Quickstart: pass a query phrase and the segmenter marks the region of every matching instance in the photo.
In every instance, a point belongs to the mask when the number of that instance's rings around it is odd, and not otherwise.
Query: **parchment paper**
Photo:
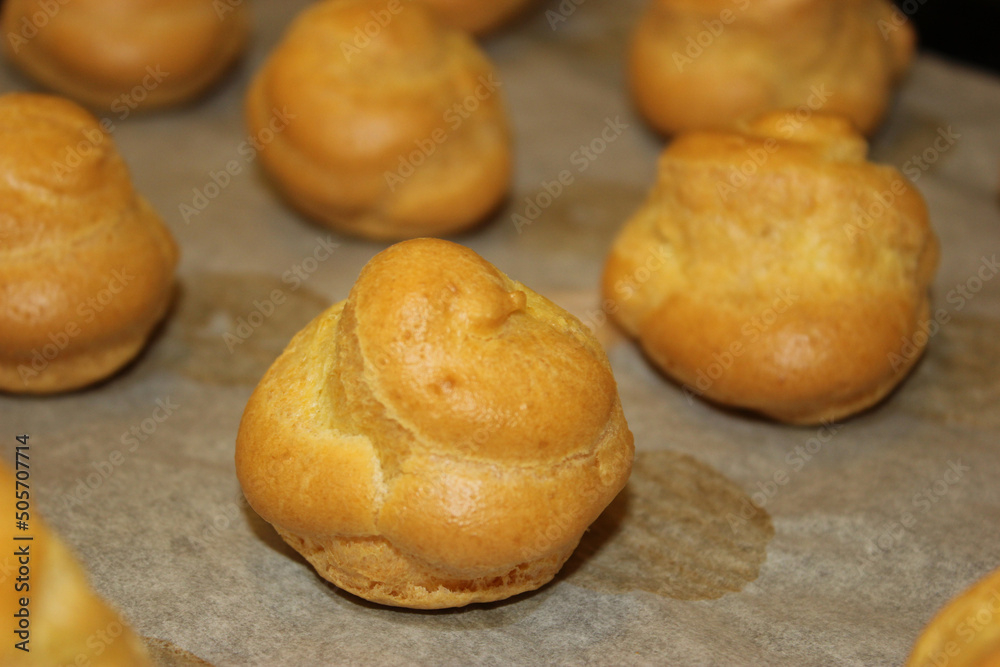
[[[0,397],[0,445],[11,460],[15,433],[31,436],[36,505],[84,561],[97,590],[119,607],[141,634],[167,641],[216,665],[425,664],[617,664],[878,665],[902,663],[919,631],[943,603],[1000,563],[1000,404],[1000,282],[988,262],[999,254],[1000,79],[930,57],[919,58],[872,150],[875,158],[904,167],[950,129],[959,138],[914,173],[943,246],[933,305],[947,314],[913,375],[876,410],[825,429],[792,428],[692,401],[648,365],[634,346],[596,315],[598,277],[610,240],[650,187],[662,142],[646,129],[630,107],[622,76],[624,42],[641,2],[574,0],[553,30],[549,20],[561,3],[549,1],[512,28],[483,42],[498,66],[516,134],[516,182],[509,204],[484,226],[455,239],[595,325],[607,346],[639,453],[634,482],[589,534],[566,570],[549,586],[506,602],[455,611],[411,612],[370,605],[327,584],[242,502],[233,464],[234,438],[243,407],[259,377],[295,332],[329,303],[344,298],[364,262],[385,246],[330,234],[286,209],[239,147],[246,138],[240,103],[249,78],[304,1],[255,3],[256,34],[250,55],[211,97],[184,109],[112,119],[114,139],[131,167],[136,186],[163,215],[182,247],[177,305],[146,352],[115,378],[84,391],[50,398]],[[568,168],[575,181],[529,225],[517,230],[511,217]],[[238,345],[223,339],[277,288],[286,300]],[[233,159],[242,167],[201,212],[186,219],[181,210]],[[577,151],[597,138],[609,123],[627,126],[580,172]],[[0,91],[33,88],[7,65],[0,66]],[[340,244],[325,261],[308,261],[323,241]],[[282,279],[298,265],[306,279]]]

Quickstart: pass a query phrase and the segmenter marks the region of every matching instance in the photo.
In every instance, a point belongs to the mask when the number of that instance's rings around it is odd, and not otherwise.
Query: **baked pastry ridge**
[[[330,581],[370,601],[417,608],[438,608],[501,599],[549,582],[572,552],[584,531],[625,484],[632,461],[632,437],[625,423],[614,380],[603,350],[578,320],[519,283],[511,280],[470,250],[445,241],[420,239],[391,246],[366,265],[347,300],[332,306],[297,335],[258,386],[246,408],[237,440],[236,469],[249,504]]]

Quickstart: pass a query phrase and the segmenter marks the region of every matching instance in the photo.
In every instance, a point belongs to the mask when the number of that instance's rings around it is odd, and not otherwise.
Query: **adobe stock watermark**
[[[277,138],[297,116],[284,107],[280,110],[273,108],[267,125],[259,130],[255,134],[249,135],[236,147],[236,155],[230,159],[218,170],[210,170],[207,181],[201,186],[192,188],[192,197],[190,202],[183,202],[178,205],[179,212],[185,224],[190,224],[191,220],[202,213],[232,183],[234,178],[243,172],[244,166],[253,162],[261,150]]]
[[[918,155],[914,155],[901,166],[901,171],[914,183],[962,138],[962,134],[956,133],[950,125],[946,128],[938,127],[937,135],[932,144],[926,148]]]
[[[245,342],[286,302],[289,293],[294,293],[316,272],[321,264],[333,256],[335,250],[340,247],[339,243],[333,241],[331,236],[326,237],[317,237],[312,253],[300,262],[295,264],[282,274],[282,283],[289,286],[288,292],[280,288],[274,288],[265,298],[253,300],[252,307],[246,315],[238,317],[232,331],[226,331],[221,337],[231,354],[235,352],[237,347]]]
[[[602,498],[602,485],[588,485],[588,489],[579,491],[579,495],[573,503],[562,504],[560,510],[554,511],[550,508],[544,514],[544,529],[528,537],[527,541],[522,543],[519,555],[523,562],[530,562],[550,555],[554,545],[559,544],[564,544],[568,533],[580,525],[581,519],[588,507],[592,507]]]
[[[109,648],[113,644],[126,633],[126,627],[120,620],[116,619],[109,622],[102,628],[98,629],[89,635],[84,642],[86,650],[78,652],[71,663],[64,663],[75,667],[88,667],[105,662],[101,657]]]
[[[81,165],[87,157],[91,155],[101,147],[115,130],[115,125],[109,118],[103,118],[99,123],[99,129],[91,128],[84,128],[81,133],[83,138],[75,144],[65,146],[62,159],[52,161],[52,167],[53,173],[60,178],[65,176]]]
[[[899,197],[904,195],[907,190],[905,183],[899,178],[893,180],[888,188],[874,194],[874,200],[864,209],[856,202],[852,204],[852,221],[844,224],[843,229],[849,240],[856,242],[857,238],[866,232],[889,211]]]
[[[712,355],[712,361],[706,368],[697,370],[694,386],[684,384],[682,390],[690,405],[694,405],[694,396],[703,396],[721,378],[728,372],[736,361],[773,326],[788,309],[800,300],[801,295],[793,293],[786,289],[778,289],[769,307],[742,324],[740,331],[741,337],[731,342],[727,348]]]
[[[18,54],[21,48],[37,36],[40,30],[44,29],[59,12],[71,0],[38,0],[37,5],[40,9],[29,16],[23,16],[17,27],[17,32],[8,32],[7,39],[14,54]]]
[[[928,0],[903,0],[899,6],[893,5],[890,19],[879,19],[877,26],[883,39],[888,40],[890,35],[904,26],[908,21],[908,17],[913,17]]]
[[[211,517],[194,536],[186,536],[189,544],[200,549],[212,548],[213,544],[226,532],[234,526],[241,513],[241,508],[249,506],[241,493],[235,502],[229,502],[223,505],[216,505]]]
[[[349,64],[354,56],[358,55],[371,44],[374,39],[392,22],[394,18],[404,10],[403,0],[388,0],[384,8],[370,11],[371,19],[363,24],[355,27],[352,43],[341,42],[340,47],[345,59]],[[404,0],[408,3],[413,0]]]
[[[396,171],[385,171],[384,177],[389,190],[393,192],[409,178],[434,155],[441,146],[479,109],[483,102],[489,100],[504,84],[491,72],[486,76],[479,76],[475,90],[461,101],[455,103],[444,112],[442,120],[447,126],[447,130],[443,127],[436,127],[428,137],[414,140],[414,149],[408,153],[399,156]]]
[[[971,611],[954,626],[954,632],[952,636],[956,635],[965,642],[961,644],[955,640],[949,640],[938,650],[928,656],[929,663],[935,667],[946,667],[951,663],[952,659],[958,657],[976,638],[983,631],[989,631],[997,625],[995,619],[1000,613],[1000,588],[994,587],[989,591],[989,597],[981,601],[974,613]]]
[[[587,0],[561,0],[556,10],[550,9],[546,11],[545,16],[551,30],[555,31],[562,24],[567,22],[580,6],[584,4]]]
[[[616,142],[630,125],[621,121],[620,116],[606,117],[602,128],[592,140],[582,145],[569,156],[569,162],[576,170],[562,169],[553,180],[540,183],[542,190],[532,197],[524,197],[525,207],[519,212],[514,212],[511,216],[512,223],[519,234],[523,232],[523,228],[532,224],[541,216],[542,212],[549,208],[575,181],[577,175],[586,172],[612,144]]]
[[[62,159],[52,161],[52,172],[59,177],[63,177],[83,164],[84,160],[102,147],[117,129],[115,122],[105,117],[99,120],[99,129],[85,128],[81,131],[82,139],[75,143],[64,147]],[[129,91],[120,95],[111,102],[110,110],[118,114],[118,121],[123,121],[146,100],[149,94],[157,88],[170,73],[164,70],[158,65],[146,67],[146,73],[140,82]]]
[[[777,496],[782,488],[788,485],[793,477],[804,469],[840,431],[844,427],[840,424],[831,421],[822,423],[814,435],[800,445],[797,445],[786,453],[784,460],[786,467],[777,468],[768,478],[758,481],[753,492],[744,499],[738,514],[730,512],[726,517],[734,534],[749,522]]]
[[[897,371],[904,366],[915,359],[931,339],[938,334],[943,327],[951,321],[953,313],[961,312],[972,299],[983,289],[984,285],[993,279],[1000,271],[1000,264],[997,260],[997,254],[990,257],[982,256],[978,269],[966,280],[955,285],[946,295],[946,302],[952,306],[951,312],[943,308],[937,309],[932,317],[919,324],[917,331],[910,336],[901,338],[899,351],[888,353],[887,358],[893,371]]]
[[[156,399],[154,408],[148,416],[122,433],[119,439],[123,449],[114,448],[105,459],[90,463],[92,470],[80,477],[65,491],[60,487],[55,487],[55,494],[59,499],[59,508],[68,512],[75,507],[83,506],[98,489],[122,467],[130,455],[137,451],[139,447],[153,436],[162,424],[175,414],[183,406],[174,402],[171,396]]]
[[[730,171],[726,180],[717,181],[717,192],[723,202],[728,202],[730,196],[745,186],[781,147],[776,137],[768,137],[762,146],[746,148],[747,159],[740,163],[736,171]],[[827,90],[826,85],[822,84],[811,88],[807,101],[783,117],[778,124],[778,131],[786,138],[792,137],[813,115],[824,107],[833,95],[832,91]]]
[[[614,297],[604,298],[597,309],[588,309],[583,320],[592,330],[596,330],[606,324],[609,317],[617,314],[621,308],[621,304],[630,299],[657,273],[661,270],[674,255],[672,248],[668,245],[660,245],[650,249],[642,262],[638,264],[631,274],[617,280],[613,287]]]
[[[683,73],[685,67],[693,63],[705,53],[714,43],[719,36],[723,34],[726,28],[737,20],[739,16],[736,12],[744,12],[751,5],[751,0],[731,0],[736,9],[726,8],[721,11],[717,18],[703,20],[701,25],[705,28],[696,33],[687,37],[683,53],[679,51],[673,51],[672,58],[678,72]]]
[[[212,0],[212,7],[220,21],[224,19],[226,15],[235,11],[239,7],[244,4],[244,0]]]
[[[901,544],[909,532],[913,533],[920,517],[925,515],[965,479],[965,475],[972,469],[960,460],[948,461],[945,471],[924,488],[912,494],[910,505],[891,520],[883,523],[877,536],[870,540],[865,554],[860,554],[856,566],[859,574],[863,574],[868,566],[874,564]]]
[[[153,91],[169,76],[170,72],[164,70],[158,65],[146,67],[145,74],[139,83],[127,92],[120,95],[112,101],[110,107],[111,111],[116,112],[120,121],[124,121],[149,95]]]
[[[12,556],[12,552],[8,552],[7,554],[4,554],[4,559],[2,563],[0,563],[0,585],[6,584],[6,583],[11,576],[18,574],[18,564]]]
[[[908,189],[903,181],[897,178],[893,180],[888,188],[875,193],[874,198],[865,208],[856,203],[852,204],[852,221],[844,224],[843,229],[849,240],[854,241],[888,213],[896,202]],[[932,144],[923,150],[920,154],[914,155],[901,166],[901,171],[914,184],[925,173],[946,153],[955,145],[962,135],[954,131],[951,125],[946,128],[938,128],[936,137]]]
[[[72,340],[79,336],[88,324],[93,323],[97,318],[136,278],[123,266],[121,269],[112,271],[103,288],[76,305],[76,313],[79,318],[67,322],[61,330],[50,331],[47,336],[49,342],[32,350],[30,362],[18,364],[18,373],[22,382],[27,382],[37,377],[68,347]]]

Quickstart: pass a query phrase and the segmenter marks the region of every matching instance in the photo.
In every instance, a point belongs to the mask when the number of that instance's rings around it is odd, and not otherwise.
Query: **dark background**
[[[991,70],[995,73],[1000,73],[1000,0],[894,0],[896,5],[915,23],[918,31],[920,48],[926,51],[936,52],[957,60]]]
[[[959,61],[978,66],[1000,74],[1000,0],[892,0],[916,25],[920,39],[920,49],[938,53]]]

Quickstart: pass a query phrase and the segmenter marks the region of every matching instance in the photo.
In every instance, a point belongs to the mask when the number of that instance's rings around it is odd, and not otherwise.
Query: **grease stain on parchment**
[[[219,386],[255,385],[297,332],[330,305],[329,301],[301,284],[295,289],[274,275],[246,273],[236,274],[202,273],[186,277],[176,303],[167,335],[158,347],[156,355],[159,362],[200,383]]]
[[[716,599],[730,592],[737,592],[756,579],[766,558],[766,547],[775,533],[770,517],[762,508],[749,516],[745,511],[749,498],[738,485],[711,467],[687,455],[669,451],[637,452],[631,478],[625,490],[591,527],[568,564],[565,579],[568,583],[604,593],[622,594],[640,590],[679,600]]]
[[[154,665],[158,667],[212,667],[211,663],[207,662],[167,641],[148,637],[142,637]]]

